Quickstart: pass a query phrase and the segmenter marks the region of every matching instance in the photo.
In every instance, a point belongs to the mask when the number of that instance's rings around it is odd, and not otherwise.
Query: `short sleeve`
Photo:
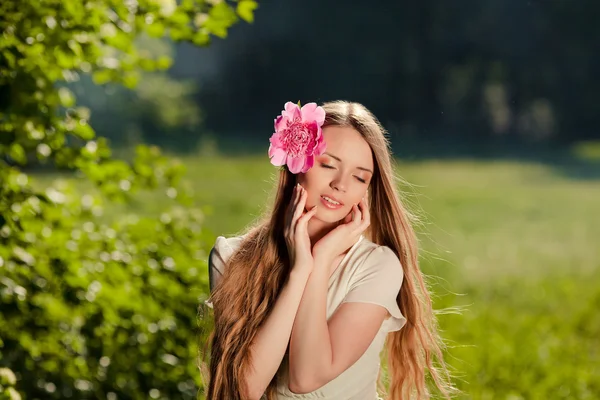
[[[388,332],[398,331],[405,325],[406,319],[403,315],[397,303],[397,298],[401,288],[404,276],[403,270],[400,261],[394,252],[388,246],[380,246],[372,250],[351,280],[349,291],[342,302],[361,302],[381,305],[387,309],[391,316],[385,321],[383,325]]]
[[[208,261],[209,281],[209,285],[211,292],[213,291],[224,274],[227,261],[232,254],[234,249],[231,246],[226,238],[222,236],[218,236],[213,247],[210,252]],[[209,298],[203,303],[213,309],[213,305]]]

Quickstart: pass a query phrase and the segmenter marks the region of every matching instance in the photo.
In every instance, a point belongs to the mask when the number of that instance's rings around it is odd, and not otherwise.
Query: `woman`
[[[417,242],[408,213],[399,200],[388,142],[383,129],[375,117],[361,104],[337,101],[318,107],[313,102],[301,107],[289,102],[276,121],[269,154],[274,165],[282,165],[273,209],[262,220],[237,237],[218,237],[208,262],[215,275],[209,306],[213,307],[215,315],[207,399],[214,400],[252,399],[309,399],[378,400],[377,383],[385,391],[380,379],[380,352],[386,342],[390,389],[388,399],[428,398],[425,377],[426,368],[441,392],[448,397],[452,390],[443,361],[430,298],[418,265]],[[433,358],[438,360],[441,368],[434,367]]]

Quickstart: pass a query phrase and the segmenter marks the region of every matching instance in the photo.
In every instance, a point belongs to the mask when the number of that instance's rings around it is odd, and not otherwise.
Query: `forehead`
[[[350,163],[365,167],[372,169],[373,165],[372,151],[369,145],[359,132],[353,128],[349,127],[330,126],[323,128],[323,136],[326,143],[326,152],[330,153],[342,159],[344,163]]]

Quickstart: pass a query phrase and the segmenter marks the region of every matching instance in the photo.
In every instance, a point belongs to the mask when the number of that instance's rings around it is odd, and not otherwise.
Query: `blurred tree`
[[[140,0],[25,0],[0,3],[0,220],[0,364],[13,370],[17,383],[8,369],[1,369],[0,398],[15,398],[15,388],[27,398],[170,399],[194,398],[199,381],[195,365],[194,321],[199,293],[189,289],[205,283],[198,268],[207,245],[198,210],[176,206],[156,220],[133,217],[108,226],[99,221],[104,201],[127,201],[139,190],[158,189],[179,204],[190,204],[178,184],[184,169],[179,163],[163,157],[157,147],[139,146],[132,162],[114,159],[106,140],[95,135],[88,108],[78,106],[74,94],[67,85],[89,74],[97,84],[112,83],[133,89],[143,71],[164,70],[172,64],[167,56],[156,57],[136,46],[136,37],[147,35],[208,46],[212,34],[222,38],[239,17],[252,22],[256,1]],[[44,190],[38,189],[24,169],[34,161],[75,172],[98,189],[81,194],[74,187],[56,184]],[[149,103],[156,94],[156,88],[142,88],[140,92]],[[171,109],[163,120],[175,123],[182,116]]]
[[[197,133],[202,121],[202,114],[199,106],[192,97],[197,93],[198,84],[191,80],[174,79],[166,70],[156,72],[143,72],[140,76],[139,83],[133,88],[128,88],[118,84],[109,83],[101,86],[96,85],[89,77],[84,76],[77,82],[71,83],[68,87],[77,94],[80,102],[91,110],[90,123],[99,135],[108,138],[114,147],[131,147],[139,143],[155,144],[180,152],[187,151],[194,148],[197,141]],[[136,47],[145,51],[157,58],[163,56],[174,57],[173,44],[168,40],[142,35],[136,39]]]

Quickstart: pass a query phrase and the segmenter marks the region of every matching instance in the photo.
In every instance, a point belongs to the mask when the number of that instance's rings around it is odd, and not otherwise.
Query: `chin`
[[[345,207],[338,210],[319,209],[313,218],[316,218],[324,222],[329,223],[336,223],[343,219],[347,212],[343,211]]]

